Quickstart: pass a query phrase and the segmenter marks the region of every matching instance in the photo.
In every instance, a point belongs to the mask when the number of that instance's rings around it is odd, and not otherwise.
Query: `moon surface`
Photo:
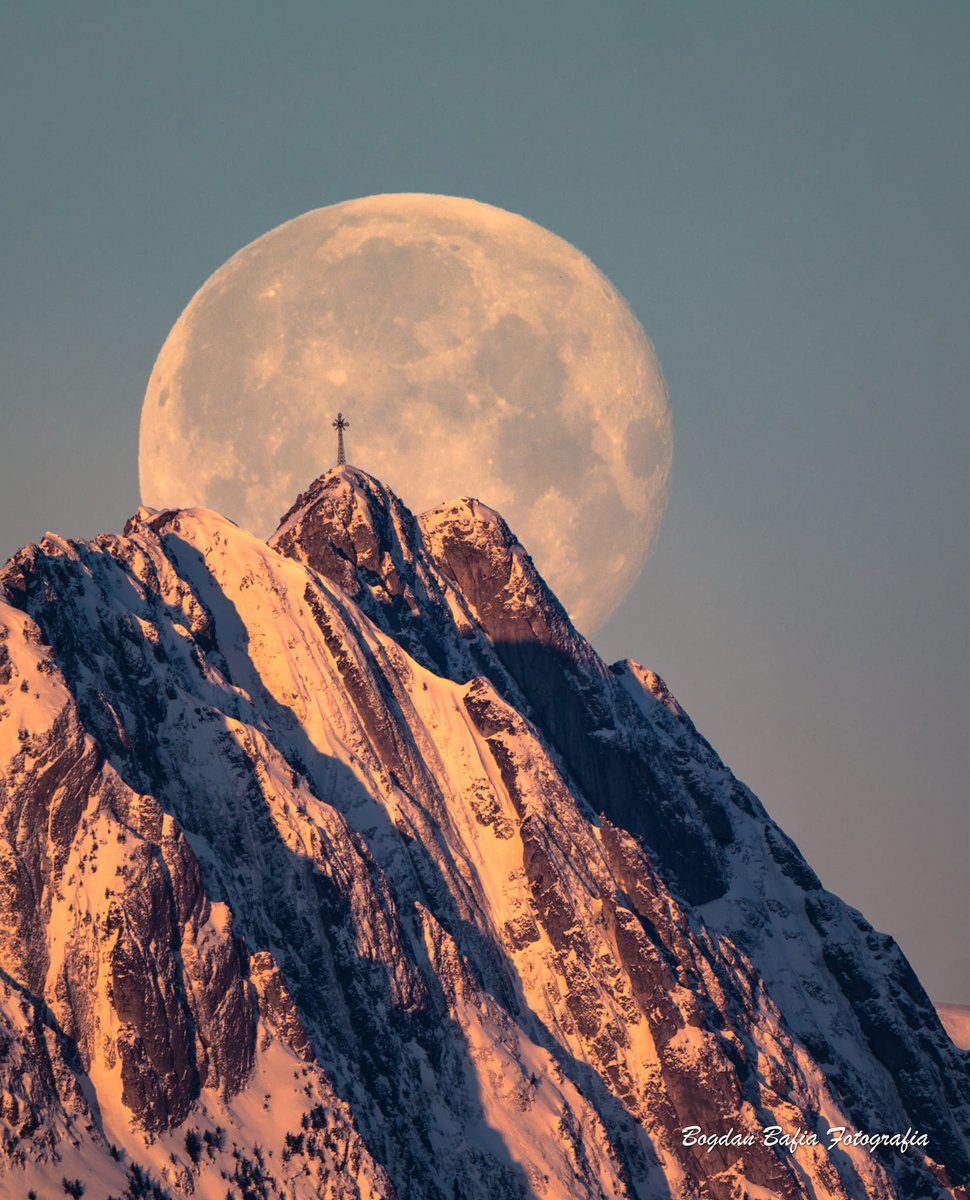
[[[586,257],[567,242],[525,218],[469,199],[403,193],[368,197],[311,211],[268,232],[238,252],[208,279],[181,314],[155,362],[142,410],[139,461],[142,501],[153,507],[201,505],[216,509],[263,538],[269,535],[298,493],[336,461],[336,436],[330,424],[340,409],[348,419],[347,461],[382,479],[416,513],[458,496],[474,496],[501,511],[579,627],[590,633],[612,612],[639,574],[664,510],[671,456],[670,418],[664,383],[652,346],[622,297]]]

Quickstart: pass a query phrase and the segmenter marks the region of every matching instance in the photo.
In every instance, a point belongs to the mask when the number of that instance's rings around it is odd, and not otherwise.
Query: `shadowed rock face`
[[[301,495],[268,547],[206,510],[138,514],[120,535],[78,544],[51,537],[14,557],[0,575],[0,1120],[8,1163],[48,1190],[88,1170],[126,1190],[136,1162],[174,1195],[283,1188],[298,1196],[503,1197],[733,1197],[748,1192],[783,1197],[951,1197],[967,1174],[968,1072],[897,947],[823,888],[800,854],[702,739],[661,679],[632,662],[607,667],[573,627],[498,514],[470,499],[446,504],[416,520],[376,479],[339,467]],[[901,1155],[767,1147],[759,1130],[814,1131],[854,1123],[875,1133],[919,1126],[931,1143]],[[710,1149],[684,1144],[686,1125],[741,1138]]]

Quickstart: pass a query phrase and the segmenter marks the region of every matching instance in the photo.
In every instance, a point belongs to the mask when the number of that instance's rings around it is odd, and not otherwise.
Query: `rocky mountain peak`
[[[306,564],[338,584],[350,597],[357,597],[364,589],[383,591],[387,598],[404,597],[405,591],[399,568],[413,568],[415,533],[413,517],[388,487],[357,467],[339,465],[322,474],[295,501],[268,542],[275,549]]]
[[[474,654],[475,618],[451,581],[441,575],[428,553],[417,520],[390,488],[357,467],[340,465],[322,474],[295,502],[268,543],[280,553],[303,564],[338,587],[382,629],[404,645],[419,662],[450,677],[469,677],[481,671]]]
[[[559,600],[545,582],[528,553],[499,513],[477,499],[467,497],[449,501],[419,516],[418,522],[429,554],[442,573],[451,580],[471,606],[480,625],[494,643],[535,642],[567,649],[588,660],[585,641],[578,636]]]

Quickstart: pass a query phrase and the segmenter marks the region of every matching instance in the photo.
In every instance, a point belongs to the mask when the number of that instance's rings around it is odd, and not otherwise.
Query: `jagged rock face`
[[[954,1196],[966,1177],[970,1095],[966,1058],[953,1048],[899,950],[827,891],[752,795],[729,774],[657,677],[632,662],[607,667],[578,633],[500,517],[475,501],[454,501],[416,520],[386,488],[354,468],[337,468],[300,496],[268,547],[209,511],[140,512],[120,535],[78,544],[51,537],[17,555],[0,574],[0,1118],[9,1170],[53,1190],[74,1176],[119,1195],[151,1173],[170,1194],[402,1197],[833,1197]],[[898,1155],[764,1146],[762,1127],[812,1131],[851,1124],[878,1131],[926,1130],[931,1146]],[[751,1135],[751,1144],[699,1149],[679,1133],[687,1125]]]

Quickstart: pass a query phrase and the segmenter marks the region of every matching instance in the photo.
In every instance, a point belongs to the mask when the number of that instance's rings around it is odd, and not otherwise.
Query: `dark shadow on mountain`
[[[731,841],[730,820],[713,798],[698,797],[698,823],[690,823],[682,806],[672,804],[641,747],[632,743],[617,718],[617,695],[609,693],[602,677],[591,676],[565,652],[535,640],[494,642],[494,651],[527,700],[528,712],[559,756],[593,813],[604,813],[611,821],[637,835],[660,865],[670,888],[690,904],[703,904],[722,895],[727,885],[717,847]],[[627,722],[639,719],[631,703],[621,704]],[[500,689],[500,678],[492,681]]]

